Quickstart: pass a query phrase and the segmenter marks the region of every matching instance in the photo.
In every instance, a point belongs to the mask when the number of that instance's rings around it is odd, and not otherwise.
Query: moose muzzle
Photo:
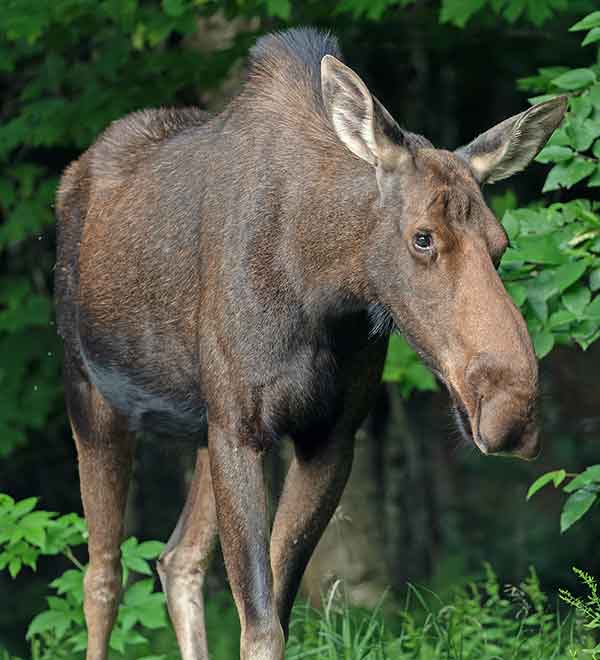
[[[532,351],[528,351],[527,358],[517,363],[507,355],[501,357],[488,353],[479,353],[470,360],[465,371],[464,380],[464,393],[461,397],[464,408],[459,414],[462,429],[466,432],[470,431],[473,440],[485,454],[511,454],[524,459],[533,459],[539,454],[539,437],[535,420],[535,406],[537,391],[537,364]]]

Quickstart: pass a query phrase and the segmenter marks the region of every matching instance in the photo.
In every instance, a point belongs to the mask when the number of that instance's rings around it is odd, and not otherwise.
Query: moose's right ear
[[[398,160],[407,150],[401,146],[403,142],[402,131],[389,113],[377,99],[372,96],[365,84],[353,70],[331,55],[325,55],[321,61],[321,81],[324,104],[338,138],[352,153],[376,167],[392,159]]]

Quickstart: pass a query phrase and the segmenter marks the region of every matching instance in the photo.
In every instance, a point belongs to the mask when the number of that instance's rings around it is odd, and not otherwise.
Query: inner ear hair
[[[506,120],[479,136],[468,145],[456,151],[458,155],[468,162],[477,180],[481,183],[492,183],[511,176],[526,167],[544,146],[551,135],[561,122],[566,111],[568,98],[561,96],[536,105],[522,113]]]
[[[322,92],[324,103],[335,131],[343,144],[355,155],[375,166],[377,162],[377,147],[374,134],[374,105],[372,97],[367,87],[356,73],[332,55],[325,55],[321,62],[321,72]]]

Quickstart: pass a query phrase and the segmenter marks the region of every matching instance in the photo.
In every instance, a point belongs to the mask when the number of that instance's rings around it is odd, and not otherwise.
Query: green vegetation
[[[443,113],[459,117],[467,97],[486,93],[480,82],[491,70],[511,84],[535,56],[544,66],[517,84],[535,102],[556,94],[569,95],[568,118],[536,160],[548,168],[542,188],[490,189],[491,203],[512,241],[499,269],[509,293],[524,315],[544,368],[560,350],[589,349],[600,337],[600,14],[592,0],[443,0],[436,4],[404,0],[332,0],[302,3],[289,0],[51,0],[8,0],[0,13],[0,202],[0,470],[18,478],[29,493],[60,498],[66,488],[76,502],[75,458],[64,449],[68,440],[60,380],[61,346],[54,329],[51,296],[54,259],[53,202],[59,174],[116,117],[148,105],[220,104],[219,94],[259,33],[298,24],[313,24],[337,31],[351,61],[380,74],[379,86],[396,103],[427,93],[430,110],[423,127],[442,125],[437,108],[449,96]],[[534,478],[530,468],[511,464],[510,469],[464,460],[454,473],[441,470],[452,456],[419,449],[402,435],[408,450],[381,482],[387,488],[394,478],[407,486],[407,506],[394,508],[399,551],[430,527],[431,562],[453,585],[439,597],[422,587],[410,587],[401,607],[391,594],[373,613],[352,609],[339,582],[326,595],[321,612],[299,605],[293,620],[287,658],[404,659],[597,658],[600,603],[594,576],[574,568],[587,596],[560,589],[561,606],[554,595],[571,560],[558,546],[554,493],[549,488],[522,512],[508,508],[509,496]],[[18,595],[11,590],[11,609],[0,604],[0,618],[7,642],[18,648],[19,625],[28,622],[26,649],[32,660],[81,659],[86,637],[82,612],[85,524],[79,516],[36,509],[37,498],[0,496],[0,586],[25,585]],[[123,543],[124,597],[111,643],[113,659],[174,660],[177,656],[161,593],[151,567],[163,544],[130,538]],[[529,497],[551,482],[567,494],[559,526],[581,541],[566,550],[594,563],[597,534],[592,517],[600,490],[598,454],[585,453],[576,416],[555,434],[561,442],[543,469],[567,464],[570,468],[545,473],[530,486]],[[384,377],[406,397],[428,397],[437,384],[402,338],[392,337]],[[545,595],[534,570],[518,587],[504,587],[488,565],[484,577],[472,578],[482,554],[498,548],[498,558],[526,557],[533,544],[544,549],[535,562],[551,585]],[[210,643],[216,660],[235,658],[239,625],[229,598],[212,593],[207,613]],[[493,123],[517,103],[497,80]],[[413,492],[433,493],[440,483],[441,496],[427,509],[411,510]],[[31,463],[47,461],[53,487],[30,480]],[[403,65],[403,57],[413,63],[405,87],[398,92],[390,71]],[[476,61],[491,42],[505,65],[503,70]],[[213,26],[236,25],[213,45],[205,38]],[[545,418],[550,428],[562,410],[554,399]],[[452,501],[437,519],[426,517],[445,498]],[[482,532],[465,531],[464,517],[475,510],[481,514],[468,524]],[[1,650],[0,660],[16,660],[15,653]],[[459,135],[455,118],[445,134]],[[570,37],[580,38],[582,48],[570,48]],[[476,43],[478,57],[461,43]],[[421,525],[407,525],[404,518],[413,516]],[[519,520],[506,536],[511,517]],[[379,463],[394,463],[381,453]],[[456,79],[466,80],[462,93]],[[456,69],[447,65],[457,55]]]
[[[485,660],[528,657],[541,660],[575,658],[584,653],[596,658],[600,653],[591,630],[600,627],[600,600],[595,579],[581,570],[574,569],[589,592],[588,598],[575,597],[567,590],[561,590],[560,597],[574,609],[569,613],[562,613],[557,605],[550,605],[533,568],[519,586],[502,586],[490,565],[486,564],[481,578],[454,587],[444,600],[428,590],[409,584],[404,606],[383,609],[383,604],[370,613],[351,608],[338,580],[324,599],[322,611],[315,611],[305,604],[295,607],[286,659],[293,660],[310,657],[334,660],[438,659],[460,660],[477,656]],[[54,513],[35,509],[36,498],[16,502],[7,495],[0,495],[0,566],[16,577],[24,567],[36,568],[38,557],[62,553],[74,566],[50,583],[53,594],[47,597],[47,609],[34,617],[27,632],[32,660],[81,660],[86,646],[86,634],[82,608],[84,566],[77,560],[75,548],[86,541],[85,521],[73,514],[59,517]],[[156,590],[149,561],[156,560],[163,547],[162,543],[129,538],[122,544],[122,559],[124,594],[110,643],[112,657],[142,660],[174,660],[178,657],[173,635],[169,628],[163,593]],[[226,635],[222,621],[237,630],[234,616],[219,618],[218,629],[211,629],[220,650],[213,656],[217,660],[231,658],[236,651],[237,635]],[[219,598],[215,604],[208,603],[209,632],[215,610],[223,606]],[[1,660],[12,660],[6,652]]]

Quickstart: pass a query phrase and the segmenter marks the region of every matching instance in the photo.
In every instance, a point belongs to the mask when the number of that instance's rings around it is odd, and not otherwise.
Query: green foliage
[[[539,358],[549,353],[555,343],[564,344],[576,342],[584,349],[600,337],[600,299],[595,295],[600,264],[600,204],[583,199],[565,203],[556,203],[549,206],[509,211],[504,215],[503,222],[511,243],[502,261],[500,273],[508,292],[525,317]]]
[[[324,603],[323,611],[318,613],[305,606],[297,606],[292,622],[286,659],[293,660],[315,656],[325,660],[343,658],[350,660],[432,660],[441,658],[460,660],[477,657],[486,660],[502,658],[561,659],[571,658],[592,642],[591,636],[576,626],[573,616],[562,621],[558,611],[549,612],[547,598],[542,591],[535,571],[531,569],[529,576],[519,585],[502,589],[491,567],[486,564],[484,580],[470,581],[464,588],[455,589],[446,603],[426,590],[410,586],[407,601],[397,615],[384,617],[379,609],[366,613],[350,609],[337,582]]]
[[[0,494],[0,570],[7,569],[14,579],[25,565],[35,570],[40,555],[54,555],[63,553],[69,556],[71,547],[84,543],[87,537],[85,522],[73,513],[58,517],[57,513],[39,510],[34,512],[38,499],[33,497],[17,502],[7,494]]]
[[[569,0],[440,0],[439,19],[441,23],[447,23],[463,29],[469,21],[477,15],[485,14],[500,17],[512,24],[523,19],[537,26],[541,25],[557,14],[570,10],[582,13],[595,7],[593,0],[580,0],[575,7],[569,7]],[[416,4],[416,0],[340,0],[336,8],[338,12],[351,12],[355,18],[364,17],[373,20],[381,20],[385,13]],[[593,37],[598,38],[595,33]],[[592,22],[591,18],[588,23]]]
[[[458,27],[464,27],[471,18],[485,10],[489,13],[493,12],[510,23],[514,23],[520,19],[525,19],[537,26],[541,25],[556,14],[570,9],[568,0],[442,0],[442,5],[440,17],[441,22],[450,23]],[[581,2],[578,7],[581,12],[594,7],[593,2]]]
[[[485,579],[470,582],[454,591],[445,603],[427,591],[411,586],[405,605],[396,615],[385,618],[380,607],[367,614],[350,608],[339,582],[331,589],[320,614],[303,605],[295,609],[286,657],[290,660],[311,657],[357,660],[426,660],[443,657],[453,660],[479,657],[483,660],[497,658],[565,658],[583,647],[590,647],[592,640],[586,629],[596,627],[600,610],[593,609],[597,600],[595,582],[592,591],[592,599],[585,603],[561,591],[563,599],[589,615],[584,627],[577,627],[573,618],[563,621],[557,613],[549,613],[547,599],[533,570],[520,586],[502,590],[492,568],[485,565]],[[47,597],[47,608],[34,617],[27,632],[32,660],[82,660],[86,644],[86,633],[83,612],[83,582],[85,567],[77,561],[71,549],[85,541],[84,520],[73,514],[57,518],[55,514],[34,510],[36,498],[16,502],[3,494],[0,498],[0,548],[4,555],[9,548],[12,558],[19,557],[22,564],[31,565],[29,545],[38,554],[64,553],[75,565],[50,583],[53,594]],[[175,660],[178,656],[174,637],[167,622],[164,595],[156,590],[151,576],[149,561],[157,558],[164,547],[161,543],[130,538],[121,546],[125,588],[116,624],[110,640],[111,658],[135,657],[141,660]],[[215,658],[231,658],[232,648],[221,645]],[[229,620],[220,613],[217,621]],[[129,571],[138,573],[132,581]],[[209,605],[207,619],[213,619]]]
[[[584,623],[585,627],[592,630],[600,628],[600,597],[598,594],[598,584],[596,578],[580,569],[573,567],[573,571],[577,576],[582,584],[587,588],[588,593],[585,598],[574,596],[568,589],[560,589],[559,594],[560,598],[572,607]],[[600,643],[593,648],[584,650],[585,653],[589,654],[596,660],[600,657]]]
[[[563,469],[549,472],[539,477],[531,486],[527,495],[528,499],[549,483],[553,483],[556,488],[562,485],[567,477],[571,479],[561,488],[568,496],[563,506],[560,522],[561,533],[566,531],[586,514],[597,500],[600,492],[600,465],[593,465],[588,467],[582,473],[566,473]]]
[[[577,199],[567,202],[506,211],[502,221],[512,244],[502,260],[501,275],[509,293],[527,321],[537,355],[541,358],[551,351],[554,345],[575,342],[585,349],[600,337],[600,297],[595,293],[600,287],[600,203]],[[586,180],[590,189],[600,184],[600,85],[597,81],[600,70],[597,64],[586,68],[568,69],[564,67],[540,69],[537,76],[521,80],[521,88],[545,94],[531,100],[539,101],[561,92],[569,93],[569,108],[566,119],[537,157],[538,162],[552,165],[543,188],[544,192],[570,188]],[[573,29],[584,29],[595,26],[597,11],[575,25]]]
[[[393,334],[390,340],[383,376],[383,381],[397,382],[403,396],[408,396],[414,391],[432,391],[437,389],[437,384],[432,374],[423,364],[415,353],[401,336]]]
[[[39,555],[64,554],[76,567],[68,570],[49,584],[55,593],[47,598],[47,609],[36,615],[30,624],[27,634],[34,660],[53,660],[82,658],[87,638],[83,613],[83,582],[85,567],[75,557],[73,547],[83,544],[87,538],[85,520],[74,514],[59,516],[55,513],[34,509],[38,498],[29,498],[16,503],[9,495],[0,494],[0,570],[7,569],[14,579],[25,565],[35,569]],[[155,541],[140,542],[132,536],[121,545],[124,594],[110,642],[110,646],[118,657],[131,657],[131,653],[144,649],[144,653],[135,656],[151,660],[148,633],[160,629],[168,629],[163,592],[155,592],[153,578],[129,580],[130,572],[147,576],[153,576],[148,560],[156,560],[165,545]]]

